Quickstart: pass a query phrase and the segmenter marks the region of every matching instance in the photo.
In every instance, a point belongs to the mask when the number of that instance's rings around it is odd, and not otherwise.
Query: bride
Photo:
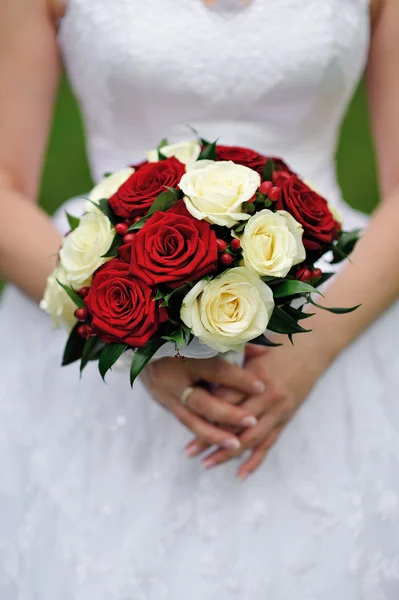
[[[399,153],[399,3],[392,0],[341,0],[251,0],[69,0],[66,6],[54,0],[13,0],[0,4],[0,271],[9,282],[0,306],[0,600],[294,600],[396,600],[399,594],[399,349],[399,174],[397,160]],[[219,136],[223,143],[246,145],[283,158],[318,189],[343,213],[346,228],[368,227],[349,264],[338,273],[326,292],[325,305],[363,305],[356,313],[338,317],[322,311],[311,317],[313,332],[270,352],[249,346],[243,369],[211,357],[204,360],[163,358],[150,364],[132,394],[126,373],[115,368],[105,386],[93,366],[80,382],[75,367],[59,368],[65,333],[55,332],[38,306],[65,230],[64,207],[53,222],[34,204],[62,56],[85,116],[89,154],[94,178],[140,160],[166,134],[172,143],[187,137],[187,122],[208,138]],[[334,154],[342,116],[366,65],[372,124],[378,156],[382,201],[370,220],[343,203],[335,177]],[[194,385],[199,378],[220,385],[214,393]],[[68,211],[82,212],[83,200],[70,201]]]

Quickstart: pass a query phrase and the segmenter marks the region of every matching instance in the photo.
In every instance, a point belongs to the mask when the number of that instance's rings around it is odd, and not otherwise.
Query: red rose
[[[216,148],[217,160],[222,161],[232,161],[236,163],[250,168],[256,171],[261,175],[267,161],[266,157],[250,149],[242,147],[217,145]]]
[[[295,175],[280,181],[281,194],[279,199],[276,203],[277,210],[285,210],[291,214],[304,228],[303,243],[308,250],[315,251],[321,250],[323,246],[331,243],[335,238],[339,229],[339,225],[335,220],[329,208],[326,200],[310,188],[302,181]]]
[[[143,347],[146,343],[157,331],[160,323],[164,322],[169,318],[166,309],[159,306],[159,302],[155,302],[153,290],[146,285],[129,274],[129,266],[123,261],[118,258],[110,261],[104,265],[94,274],[89,293],[85,299],[85,303],[92,318],[92,327],[102,340],[108,343],[124,343],[134,347]]]
[[[132,241],[119,248],[119,253],[124,260],[130,264],[130,273],[151,286],[166,284],[173,288],[178,287],[189,281],[196,281],[207,274],[216,270],[218,258],[216,235],[207,222],[196,219],[189,214],[183,201],[179,202],[166,212],[157,211],[134,237]]]
[[[165,160],[145,165],[141,167],[134,173],[130,177],[109,200],[109,204],[117,215],[122,218],[132,218],[145,215],[158,195],[165,191],[167,187],[177,188],[182,176],[185,172],[185,166],[173,157]]]

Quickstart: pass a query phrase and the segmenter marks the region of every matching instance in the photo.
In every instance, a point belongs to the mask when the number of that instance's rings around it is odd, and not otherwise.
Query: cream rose
[[[66,330],[71,330],[76,322],[74,315],[76,306],[58,282],[59,281],[64,284],[69,285],[66,272],[61,265],[57,266],[47,279],[47,283],[43,298],[40,303],[40,308],[50,315],[54,327],[64,326]]]
[[[197,160],[201,152],[201,144],[197,141],[184,141],[177,143],[163,146],[159,149],[163,155],[167,157],[175,157],[182,163],[185,165],[190,165]],[[158,149],[147,152],[147,160],[150,162],[156,162],[159,160],[158,155]]]
[[[93,188],[88,197],[89,201],[85,205],[85,212],[88,212],[97,210],[94,204],[98,204],[99,201],[104,198],[108,199],[113,196],[126,180],[134,173],[134,169],[129,167],[105,177],[98,185]]]
[[[239,221],[248,220],[250,216],[242,211],[242,205],[253,197],[259,186],[261,181],[259,174],[246,166],[238,165],[231,161],[223,161],[217,162],[205,160],[194,163],[183,176],[180,183],[180,187],[184,194],[184,201],[189,212],[196,218],[200,220],[205,220],[212,224],[223,226],[232,227]]]
[[[302,241],[303,227],[286,211],[273,212],[267,209],[257,213],[250,218],[240,239],[243,251],[244,266],[254,270],[259,276],[280,277],[285,277],[293,266],[303,262],[307,255]]]
[[[220,276],[209,282],[203,280],[197,283],[184,298],[181,310],[181,319],[199,340],[219,352],[226,352],[230,350],[242,350],[244,344],[256,338],[265,332],[274,308],[273,294],[270,288],[252,271],[244,267],[237,267],[225,272]]]
[[[91,277],[95,270],[108,260],[102,257],[109,249],[114,237],[114,230],[109,220],[102,212],[96,210],[82,216],[79,226],[65,237],[60,252],[60,260],[62,265],[66,271],[68,279],[73,287],[81,286]]]

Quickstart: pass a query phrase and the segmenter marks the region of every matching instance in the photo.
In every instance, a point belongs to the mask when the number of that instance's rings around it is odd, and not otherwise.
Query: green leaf
[[[297,323],[299,320],[303,320],[312,317],[316,313],[308,313],[295,308],[289,305],[285,305],[284,309]]]
[[[128,231],[130,232],[139,230],[144,226],[146,222],[148,217],[146,216],[134,223],[129,227]]]
[[[164,294],[160,297],[164,299],[163,300],[160,306],[163,307],[168,307],[172,298],[176,296],[185,296],[190,290],[194,285],[194,283],[192,282],[188,282],[182,286],[173,290],[172,292]],[[204,279],[206,278],[201,278]]]
[[[327,281],[337,273],[334,272],[328,272],[324,273],[319,277],[318,278],[313,280],[313,285],[316,287],[318,287],[325,283]]]
[[[263,334],[257,338],[248,343],[269,347],[278,347],[282,346],[282,344],[276,343],[273,342],[269,339]]]
[[[85,308],[86,306],[84,300],[79,296],[77,292],[70,287],[61,283],[57,278],[57,283],[61,286],[68,295],[78,308]]]
[[[106,374],[113,366],[121,356],[127,349],[128,345],[124,344],[112,343],[110,344],[106,344],[101,353],[99,358],[99,362],[98,366],[102,379],[104,380]]]
[[[276,333],[286,334],[303,333],[312,331],[302,328],[295,320],[295,319],[288,314],[281,308],[276,306],[273,312],[272,317],[268,325],[268,329]]]
[[[186,125],[195,136],[202,146],[207,146],[211,143],[209,141],[203,138],[201,138],[198,132],[195,128],[188,124],[186,124]]]
[[[66,366],[75,362],[81,358],[83,350],[85,343],[85,339],[78,334],[78,329],[81,323],[77,322],[70,334],[64,350],[62,361],[62,366]]]
[[[113,173],[111,172],[105,172],[103,176],[105,178],[106,178],[110,177]]]
[[[361,236],[362,231],[359,229],[348,232],[342,232],[336,245],[332,248],[333,254],[333,258],[330,264],[337,264],[343,260],[347,259],[354,249]]]
[[[193,337],[190,329],[181,323],[173,332],[168,335],[163,336],[162,339],[172,342],[176,344],[178,348],[182,349],[182,348],[186,347]]]
[[[168,188],[168,190],[162,193],[156,198],[151,207],[147,215],[149,217],[154,214],[157,210],[164,212],[170,208],[178,201],[179,197],[179,190],[171,188]]]
[[[80,222],[80,218],[74,216],[66,212],[66,216],[72,232],[74,230],[79,226]]]
[[[245,228],[247,224],[247,221],[245,221],[240,223],[235,227],[234,231],[236,234],[241,233]]]
[[[294,295],[301,294],[316,293],[322,296],[321,292],[311,285],[307,283],[297,280],[285,280],[285,281],[275,284],[273,282],[272,286],[273,294],[275,298],[281,298]]]
[[[107,216],[111,223],[114,225],[118,222],[118,217],[117,217],[109,204],[108,199],[104,198],[99,200],[98,204],[94,203],[94,205],[98,207],[105,216]]]
[[[269,159],[266,163],[262,175],[263,180],[266,181],[273,181],[273,174],[275,169],[275,165],[273,159]]]
[[[145,347],[137,349],[132,360],[130,372],[130,381],[132,388],[134,383],[134,382],[138,376],[146,366],[157,351],[161,347],[167,342],[161,338],[150,339],[145,346]]]
[[[361,304],[358,305],[353,307],[347,308],[331,308],[317,304],[315,301],[310,298],[309,302],[318,308],[329,312],[335,314],[348,314],[353,312],[358,309],[361,305]]]
[[[118,255],[117,249],[121,246],[123,242],[123,239],[120,235],[116,234],[113,239],[113,240],[109,249],[101,258],[108,258],[117,257]]]
[[[159,144],[158,143],[157,150],[159,150],[168,145],[168,140],[165,138],[163,138]]]
[[[217,141],[216,139],[215,141],[206,145],[200,154],[198,158],[198,160],[211,160],[216,161],[217,157],[216,147]]]
[[[82,353],[80,367],[80,372],[81,374],[88,363],[91,359],[92,353],[94,352],[98,342],[98,337],[91,336],[85,341]]]

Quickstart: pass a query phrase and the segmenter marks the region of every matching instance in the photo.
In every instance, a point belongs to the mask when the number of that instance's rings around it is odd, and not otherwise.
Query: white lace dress
[[[47,317],[11,286],[5,293],[0,310],[0,599],[10,600],[396,600],[399,596],[399,389],[398,367],[399,307],[397,303],[334,362],[285,431],[259,471],[244,484],[237,482],[235,462],[209,472],[201,471],[199,461],[186,458],[183,449],[191,434],[150,398],[139,383],[131,393],[126,372],[113,371],[106,386],[91,365],[80,382],[76,365],[61,370],[59,366],[65,334],[52,331]],[[218,10],[207,10],[200,0],[71,0],[60,30],[59,43],[86,120],[88,146],[94,177],[138,160],[165,135],[173,142],[188,137],[187,122],[207,137],[250,146],[266,153],[280,155],[324,193],[344,214],[347,228],[366,224],[366,218],[343,204],[335,177],[334,153],[341,118],[366,62],[369,38],[368,0],[256,0],[242,12],[222,0]]]

